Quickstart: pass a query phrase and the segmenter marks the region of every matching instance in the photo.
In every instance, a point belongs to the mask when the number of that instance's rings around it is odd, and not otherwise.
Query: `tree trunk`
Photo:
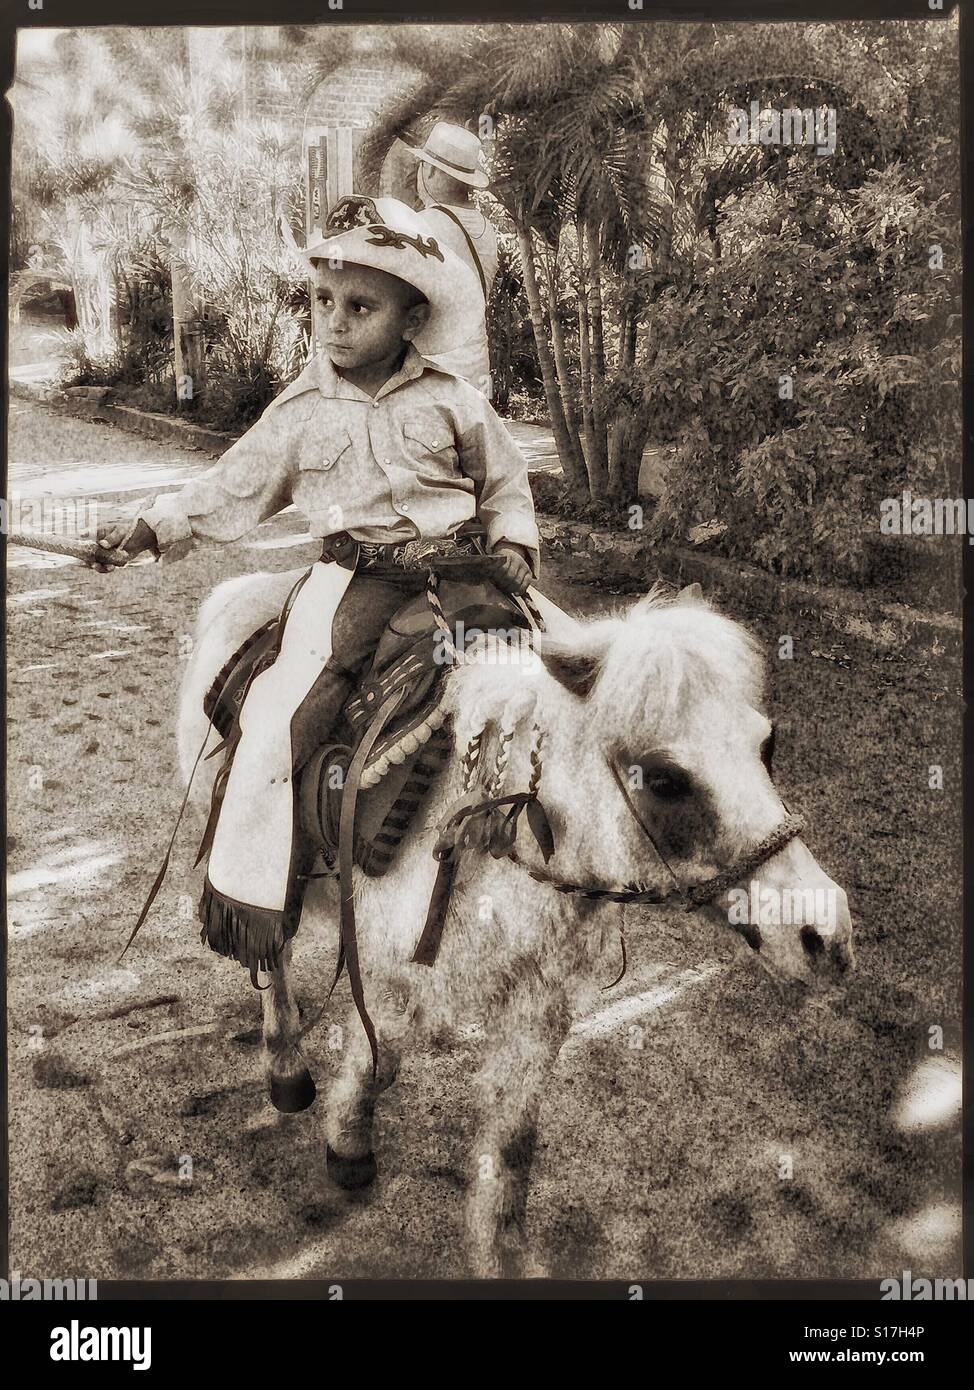
[[[591,470],[593,481],[593,497],[599,498],[604,495],[608,470],[608,445],[605,415],[602,395],[606,373],[603,327],[600,249],[594,222],[587,218],[584,224],[584,254],[586,261],[587,299],[591,341],[592,430],[594,443],[594,454]]]
[[[577,305],[579,332],[579,346],[583,452],[591,491],[596,495],[598,474],[596,445],[593,426],[592,399],[591,340],[587,297],[588,291],[588,279],[585,269],[585,250],[581,221],[576,219],[579,279]]]
[[[190,240],[185,227],[181,226],[172,234],[170,265],[175,376],[177,405],[180,410],[193,410],[205,392],[203,339],[201,315],[196,300],[187,258],[190,249]],[[192,85],[195,74],[205,67],[208,58],[199,50],[200,36],[190,28],[183,31],[184,66],[188,84]]]
[[[651,428],[651,410],[644,406],[636,410],[630,418],[621,455],[622,500],[629,503],[638,497],[641,466],[643,453],[647,445]]]
[[[577,413],[574,402],[571,376],[568,366],[563,329],[558,312],[557,291],[557,253],[556,249],[553,264],[546,263],[545,272],[546,300],[544,304],[558,383],[566,421],[574,453],[581,467],[584,463],[581,445],[579,439]]]
[[[573,446],[561,400],[552,352],[545,333],[545,314],[540,293],[531,235],[530,231],[518,224],[516,230],[525,291],[528,303],[537,353],[556,446],[566,479],[579,503],[587,499],[588,491],[584,467]]]
[[[577,412],[573,400],[572,382],[568,366],[563,330],[557,311],[557,305],[549,302],[546,306],[546,312],[550,333],[556,373],[568,430],[574,455],[580,468],[585,465],[578,430]]]
[[[203,357],[202,326],[197,310],[190,273],[178,246],[174,245],[170,264],[171,278],[175,374],[178,407],[183,410],[193,410],[205,390]]]
[[[607,495],[612,502],[629,502],[634,495],[630,492],[627,496],[623,463],[628,446],[633,408],[629,403],[624,403],[614,411],[609,424],[607,486]],[[630,372],[634,364],[638,326],[638,316],[635,302],[631,301],[623,308],[620,328],[619,351],[619,375],[623,376]]]
[[[607,498],[614,503],[621,503],[628,500],[624,480],[623,460],[628,440],[631,415],[631,407],[626,405],[616,411],[612,419],[609,443],[607,478]]]

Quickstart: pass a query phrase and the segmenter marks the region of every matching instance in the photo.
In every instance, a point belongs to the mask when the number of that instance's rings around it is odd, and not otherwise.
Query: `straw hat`
[[[438,122],[432,127],[422,148],[405,147],[416,159],[439,168],[458,181],[475,188],[487,188],[489,181],[488,177],[481,167],[482,148],[480,140],[476,134],[456,125],[445,122]]]
[[[313,269],[319,260],[360,265],[385,271],[420,290],[430,304],[430,318],[413,341],[420,355],[445,352],[467,341],[483,324],[483,297],[477,276],[454,252],[433,237],[419,215],[397,200],[389,198],[372,199],[355,195],[341,199],[329,214],[322,239],[307,247],[305,257]]]

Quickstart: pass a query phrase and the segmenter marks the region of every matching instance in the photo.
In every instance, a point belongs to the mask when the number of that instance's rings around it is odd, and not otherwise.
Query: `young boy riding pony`
[[[99,530],[99,546],[134,556],[148,549],[157,555],[190,538],[230,543],[292,503],[307,517],[311,536],[322,538],[322,556],[294,585],[276,630],[276,654],[247,685],[203,844],[210,850],[199,913],[203,940],[252,971],[273,969],[298,924],[309,853],[300,830],[295,788],[308,761],[324,744],[393,618],[412,598],[423,603],[436,579],[440,612],[524,627],[528,611],[519,599],[538,573],[538,533],[524,458],[483,394],[423,359],[466,340],[484,308],[481,290],[470,269],[431,235],[416,213],[394,199],[349,197],[332,209],[322,239],[306,252],[314,272],[321,350],[216,465],[177,493],[158,498],[133,519]]]

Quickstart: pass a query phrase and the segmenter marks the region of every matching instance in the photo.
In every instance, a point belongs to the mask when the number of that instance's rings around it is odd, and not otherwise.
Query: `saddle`
[[[353,830],[354,862],[370,877],[380,877],[392,867],[401,841],[451,754],[453,742],[448,720],[442,708],[443,684],[450,665],[450,649],[444,637],[444,624],[455,632],[461,622],[467,630],[526,628],[530,625],[521,607],[498,591],[496,601],[485,596],[484,584],[446,577],[436,585],[435,608],[427,591],[407,599],[388,622],[371,661],[359,674],[358,685],[345,703],[338,722],[302,769],[297,790],[298,832],[324,861],[327,871],[334,871],[338,852],[342,805],[349,790],[357,804]],[[286,614],[257,628],[227,661],[204,698],[204,712],[224,741],[216,751],[231,751],[240,714],[250,684],[276,659],[280,626]],[[353,772],[356,756],[371,731],[368,749]],[[380,727],[375,724],[379,711],[386,711]],[[229,755],[220,776],[229,774]]]

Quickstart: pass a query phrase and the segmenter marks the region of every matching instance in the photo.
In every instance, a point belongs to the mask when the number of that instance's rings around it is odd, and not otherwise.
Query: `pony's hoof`
[[[332,1181],[345,1190],[354,1190],[368,1186],[373,1182],[377,1174],[377,1166],[375,1156],[371,1151],[361,1156],[347,1157],[339,1155],[328,1145],[326,1151],[327,1172]]]
[[[314,1082],[309,1071],[305,1068],[293,1075],[285,1077],[272,1075],[270,1081],[270,1096],[273,1106],[281,1113],[296,1113],[307,1109],[314,1103],[317,1094]]]

